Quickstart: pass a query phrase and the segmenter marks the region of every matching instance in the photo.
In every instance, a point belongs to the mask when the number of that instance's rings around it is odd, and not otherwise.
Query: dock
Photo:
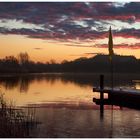
[[[94,102],[98,105],[116,105],[122,107],[127,107],[131,108],[140,109],[140,90],[133,89],[129,89],[115,88],[104,88],[104,83],[103,79],[104,80],[103,76],[104,75],[100,76],[100,87],[98,88],[93,88],[93,92],[99,92],[100,94],[100,99],[93,98],[93,102]],[[108,98],[106,99],[104,99],[104,93],[108,94]]]

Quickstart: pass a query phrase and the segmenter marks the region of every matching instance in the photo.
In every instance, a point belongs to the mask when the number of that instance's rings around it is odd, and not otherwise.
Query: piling
[[[100,109],[100,117],[101,121],[103,118],[104,110],[104,106],[103,102],[104,98],[104,91],[103,93],[104,85],[104,75],[100,75],[100,91],[101,89],[100,94],[100,102],[101,100]]]
[[[100,94],[100,98],[102,102],[104,98],[104,91],[103,93],[104,85],[104,75],[100,75],[100,91],[101,89]]]

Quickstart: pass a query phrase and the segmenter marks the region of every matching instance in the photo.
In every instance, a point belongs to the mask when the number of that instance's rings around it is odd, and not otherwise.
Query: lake
[[[130,137],[128,138],[136,137],[140,137],[140,110],[131,109],[117,106],[113,106],[105,105],[103,115],[100,111],[100,107],[91,101],[94,98],[99,98],[99,94],[92,91],[93,87],[99,86],[99,74],[74,74],[50,73],[48,74],[44,73],[42,74],[21,74],[23,75],[13,74],[1,75],[0,80],[0,87],[1,93],[4,93],[5,98],[13,104],[20,107],[27,107],[31,109],[35,109],[36,118],[38,119],[40,123],[35,131],[31,132],[31,137],[62,138],[98,138],[102,137],[105,138],[114,137],[119,138],[123,138]],[[114,87],[131,88],[140,89],[140,76],[133,74],[114,74]],[[109,87],[111,85],[110,80],[110,75],[106,74],[105,77],[105,87]],[[104,97],[107,98],[107,95]]]

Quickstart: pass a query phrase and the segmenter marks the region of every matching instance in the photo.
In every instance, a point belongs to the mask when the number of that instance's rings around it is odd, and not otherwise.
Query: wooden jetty
[[[99,105],[114,105],[127,107],[131,108],[140,109],[140,90],[130,89],[125,89],[119,88],[121,89],[113,88],[104,88],[104,77],[102,74],[100,77],[100,88],[93,88],[93,92],[99,92],[100,94],[100,99],[93,98],[93,102],[94,102]],[[107,93],[108,94],[108,98],[106,99],[104,99],[104,93]]]
[[[99,92],[100,94],[100,99],[93,98],[93,102],[100,105],[100,110],[102,111],[103,109],[103,105],[105,104],[121,106],[129,107],[133,108],[140,109],[140,90],[124,89],[117,89],[113,87],[113,57],[114,53],[113,48],[113,41],[111,29],[111,25],[110,27],[109,32],[109,39],[108,43],[109,57],[110,64],[111,80],[111,88],[104,88],[104,75],[100,75],[100,87],[98,88],[93,88],[93,92]],[[107,93],[108,95],[108,99],[104,99],[104,93]],[[139,80],[135,80],[132,82],[140,82]],[[102,113],[104,112],[100,112]]]

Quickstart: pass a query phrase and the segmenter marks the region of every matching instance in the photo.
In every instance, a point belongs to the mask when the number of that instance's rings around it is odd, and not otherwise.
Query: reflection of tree
[[[2,85],[7,89],[13,89],[13,88],[18,86],[19,79],[16,77],[0,77],[0,84]]]
[[[7,89],[12,89],[16,87],[19,87],[19,92],[24,92],[24,93],[28,92],[29,87],[32,82],[37,81],[38,83],[45,79],[46,83],[49,83],[53,85],[54,84],[58,82],[56,81],[60,81],[65,85],[71,83],[75,84],[82,87],[85,86],[98,86],[99,84],[99,74],[25,74],[23,75],[18,75],[6,77],[6,75],[4,78],[4,76],[0,78],[0,84],[4,86]],[[132,79],[138,78],[138,76],[134,76],[122,75],[114,74],[114,85],[119,87],[120,86],[125,86],[134,87],[135,85],[136,84],[132,83]],[[109,79],[110,75],[105,75],[105,86],[110,86],[110,84],[111,84]],[[140,77],[139,78],[140,80]]]
[[[7,89],[12,89],[16,87],[19,87],[19,91],[22,92],[27,92],[29,87],[29,85],[33,79],[29,78],[28,78],[25,76],[13,76],[9,77],[1,77],[0,80],[0,84],[2,85]]]
[[[28,92],[29,85],[29,81],[27,80],[21,79],[19,82],[19,87],[20,93],[25,92],[23,93]]]

